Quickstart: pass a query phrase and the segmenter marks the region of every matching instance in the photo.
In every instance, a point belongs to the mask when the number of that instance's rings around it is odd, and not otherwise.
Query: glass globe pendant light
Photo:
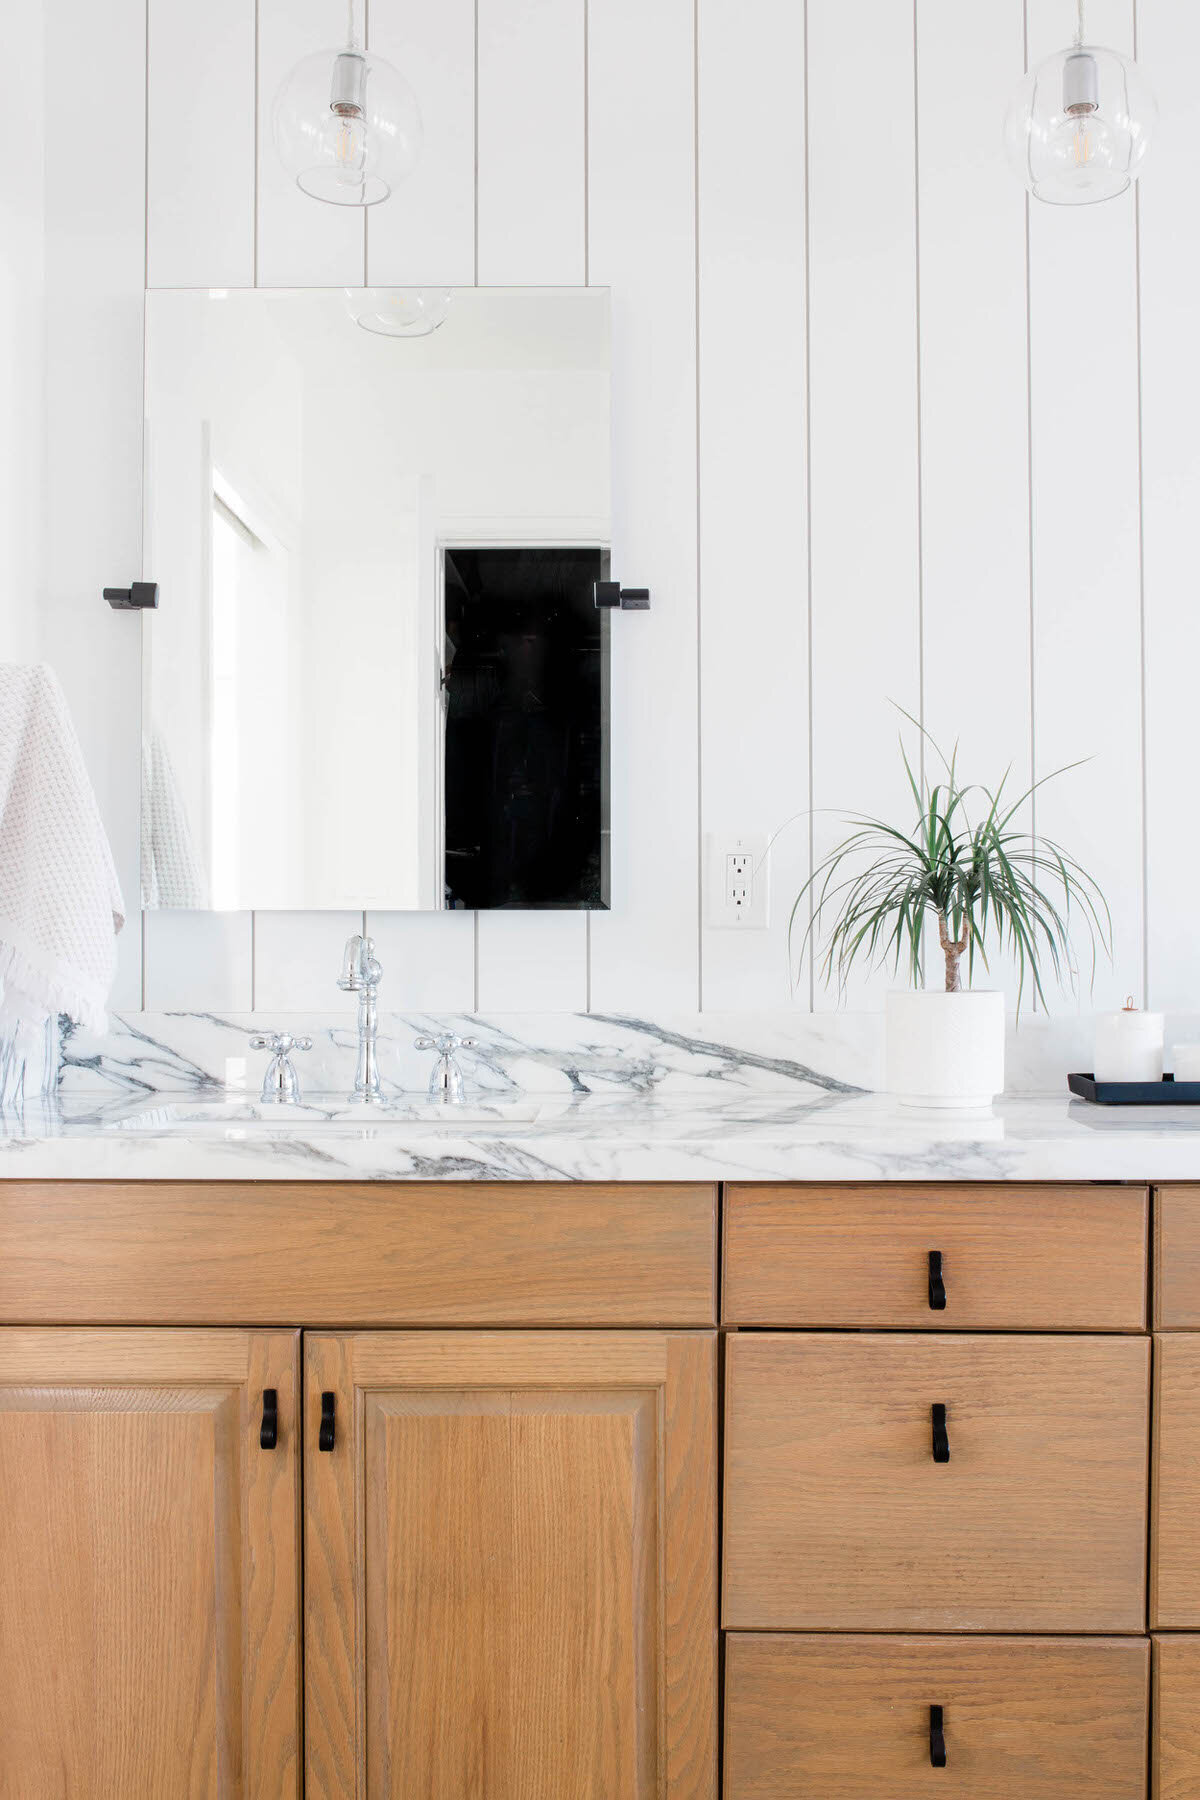
[[[1075,44],[1044,61],[1027,74],[1008,112],[1005,133],[1007,154],[1016,173],[1035,197],[1053,204],[1084,205],[1110,199],[1125,191],[1141,171],[1157,116],[1155,101],[1136,64],[1113,50],[1086,44],[1083,0],[1079,0]]]
[[[432,335],[446,321],[453,293],[448,287],[399,289],[377,288],[344,291],[350,317],[363,329],[379,336],[412,338]]]
[[[354,0],[348,0],[348,43],[342,48],[319,51],[299,61],[279,89],[273,110],[273,135],[279,157],[302,191],[316,199],[339,205],[368,206],[386,199],[396,185],[413,171],[421,155],[422,127],[418,104],[408,84],[391,64],[365,52],[355,31]]]

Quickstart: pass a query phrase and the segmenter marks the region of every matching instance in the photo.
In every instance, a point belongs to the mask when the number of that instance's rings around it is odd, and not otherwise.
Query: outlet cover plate
[[[769,868],[768,835],[763,832],[738,834],[706,834],[705,883],[705,923],[713,929],[764,930],[769,927]]]

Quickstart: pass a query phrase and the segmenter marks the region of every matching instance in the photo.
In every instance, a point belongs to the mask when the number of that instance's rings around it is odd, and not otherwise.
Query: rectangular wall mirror
[[[148,291],[146,298],[146,484],[144,574],[159,585],[159,609],[143,615],[142,904],[207,909],[601,908],[608,904],[608,719],[610,612],[594,606],[594,582],[607,578],[610,525],[609,297],[606,289]]]

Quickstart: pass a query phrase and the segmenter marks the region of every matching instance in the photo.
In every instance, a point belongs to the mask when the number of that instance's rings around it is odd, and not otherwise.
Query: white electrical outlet
[[[737,929],[766,929],[769,923],[768,910],[769,881],[768,840],[765,832],[728,837],[711,833],[707,838],[706,875],[706,919],[709,927]]]

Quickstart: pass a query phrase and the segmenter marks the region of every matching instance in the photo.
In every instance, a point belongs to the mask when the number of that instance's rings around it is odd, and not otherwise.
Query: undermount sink
[[[377,1131],[383,1129],[430,1127],[445,1131],[483,1125],[498,1126],[535,1121],[541,1108],[538,1102],[525,1096],[478,1098],[460,1104],[436,1103],[421,1095],[400,1095],[376,1105],[337,1097],[320,1097],[301,1103],[265,1103],[247,1096],[165,1097],[138,1110],[106,1121],[108,1129],[152,1134],[172,1132],[221,1135],[246,1131],[258,1134],[327,1131]]]

